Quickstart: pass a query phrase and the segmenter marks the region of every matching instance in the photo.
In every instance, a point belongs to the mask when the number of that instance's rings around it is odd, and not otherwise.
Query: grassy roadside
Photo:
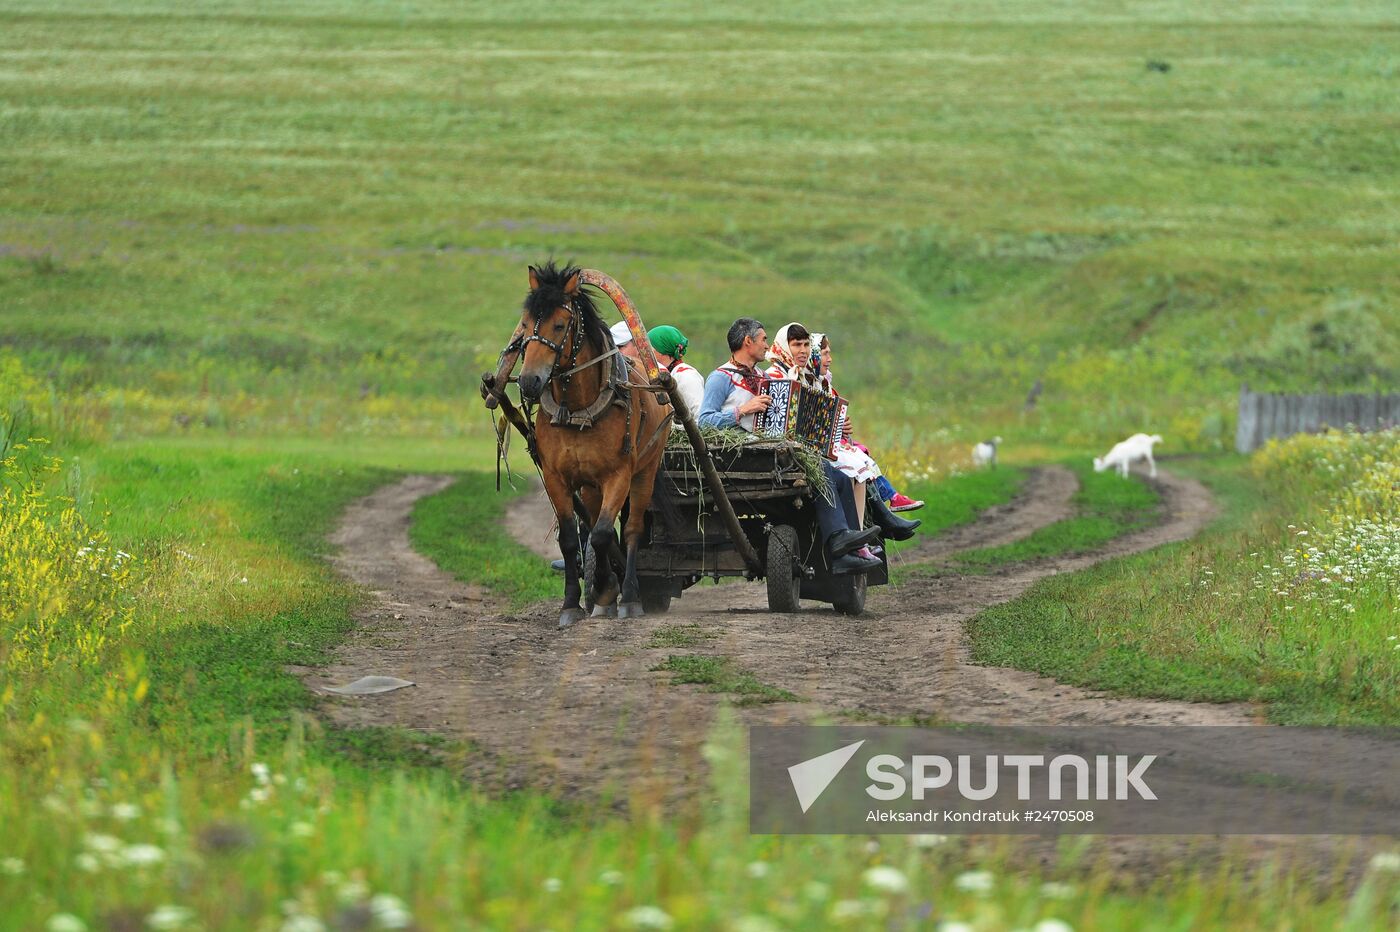
[[[1221,519],[1196,539],[1109,561],[1079,573],[1043,579],[1020,599],[986,610],[968,624],[975,661],[1029,670],[1070,683],[1139,696],[1220,702],[1259,701],[1272,721],[1288,724],[1395,724],[1400,721],[1400,651],[1396,651],[1395,592],[1387,574],[1394,573],[1387,539],[1356,539],[1345,548],[1363,568],[1326,575],[1343,558],[1329,558],[1321,570],[1277,568],[1307,560],[1308,527],[1313,540],[1329,532],[1328,505],[1349,482],[1363,482],[1375,463],[1386,464],[1385,435],[1374,435],[1311,469],[1302,461],[1275,470],[1236,456],[1173,460],[1169,467],[1206,482],[1223,506]],[[1363,520],[1368,512],[1364,500],[1346,507]],[[1299,437],[1294,449],[1325,442]],[[1381,478],[1381,494],[1392,480]]]
[[[562,576],[552,572],[545,560],[513,541],[502,525],[502,516],[509,500],[524,492],[526,484],[518,479],[519,492],[504,482],[497,493],[494,473],[470,472],[461,474],[453,485],[438,493],[419,500],[413,509],[409,532],[414,548],[460,580],[484,585],[516,608],[546,598],[562,599]]]

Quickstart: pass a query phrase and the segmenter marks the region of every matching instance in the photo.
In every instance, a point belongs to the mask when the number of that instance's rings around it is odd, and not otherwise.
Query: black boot
[[[873,527],[860,530],[847,530],[839,531],[831,535],[826,542],[828,556],[834,560],[862,547],[876,539],[879,535],[879,527]]]
[[[862,573],[875,568],[881,565],[881,560],[863,557],[853,551],[832,561],[831,566],[831,575],[844,575],[856,573]]]
[[[918,519],[904,519],[890,510],[887,504],[876,495],[867,495],[867,507],[874,522],[883,532],[884,539],[902,541],[913,538],[915,529],[922,523]]]

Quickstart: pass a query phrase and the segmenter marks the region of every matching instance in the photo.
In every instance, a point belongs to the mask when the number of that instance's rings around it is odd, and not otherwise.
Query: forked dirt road
[[[1164,502],[1159,522],[1089,553],[1003,567],[985,575],[936,574],[870,590],[866,614],[853,620],[814,602],[799,614],[769,614],[763,584],[698,585],[673,602],[670,613],[629,620],[591,619],[563,632],[556,630],[557,600],[510,613],[486,591],[461,583],[412,550],[406,533],[414,502],[451,484],[450,477],[414,475],[383,488],[350,507],[334,536],[339,570],[374,593],[357,629],[330,666],[305,674],[312,689],[376,673],[412,680],[417,687],[366,698],[333,698],[326,704],[332,719],[347,726],[399,725],[471,743],[466,772],[488,786],[536,785],[566,793],[617,788],[630,796],[679,797],[704,776],[700,753],[719,706],[731,700],[698,686],[670,684],[672,674],[652,669],[670,654],[701,653],[727,657],[768,685],[789,690],[803,701],[741,707],[735,711],[744,724],[802,723],[813,719],[870,721],[920,715],[958,722],[1022,724],[1250,724],[1258,718],[1249,707],[1114,698],[1024,672],[971,664],[962,624],[982,609],[1016,597],[1040,578],[1193,536],[1217,513],[1211,497],[1197,481],[1161,470],[1155,484]],[[959,550],[1011,542],[1070,514],[1076,479],[1060,466],[1034,469],[1016,500],[983,513],[975,523],[929,538],[896,559],[938,561]],[[517,498],[506,523],[513,537],[546,558],[556,555],[550,510],[540,495]],[[695,625],[706,637],[688,649],[652,645],[655,632],[678,625]]]

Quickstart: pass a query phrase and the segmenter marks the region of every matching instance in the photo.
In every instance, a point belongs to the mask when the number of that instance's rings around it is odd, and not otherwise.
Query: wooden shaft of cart
[[[755,550],[742,529],[692,413],[680,392],[676,390],[671,373],[661,369],[655,382],[668,392],[673,409],[684,428],[694,451],[696,460],[714,499],[718,511],[734,543],[736,549],[754,577],[764,576],[764,568]]]
[[[489,408],[500,407],[508,421],[526,441],[530,456],[538,468],[539,463],[536,458],[529,424],[523,413],[511,401],[504,391],[504,384],[497,386],[495,382],[496,375],[491,373],[483,373],[481,393]],[[589,526],[593,519],[587,511],[579,495],[575,493],[573,497],[574,510],[577,517],[585,526]]]

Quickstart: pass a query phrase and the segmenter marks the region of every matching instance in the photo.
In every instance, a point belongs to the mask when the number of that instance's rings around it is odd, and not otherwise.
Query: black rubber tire
[[[867,579],[864,573],[843,577],[839,585],[840,595],[832,601],[833,607],[837,612],[851,616],[858,616],[864,612],[867,589]]]
[[[775,525],[769,533],[767,545],[766,582],[769,611],[776,613],[800,612],[801,577],[798,569],[799,563],[798,538],[795,529],[787,525]]]

